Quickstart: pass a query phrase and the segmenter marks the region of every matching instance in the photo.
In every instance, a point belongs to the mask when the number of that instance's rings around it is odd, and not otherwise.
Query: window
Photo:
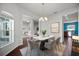
[[[14,22],[13,18],[9,15],[5,13],[2,13],[0,16],[0,47],[2,47],[13,42],[14,42]]]

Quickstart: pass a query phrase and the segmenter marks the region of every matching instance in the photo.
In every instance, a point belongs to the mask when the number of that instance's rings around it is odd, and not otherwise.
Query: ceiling
[[[63,16],[64,23],[65,22],[70,21],[74,21],[72,20],[76,21],[74,20],[78,21],[78,12],[74,12],[76,13],[68,14],[67,16]]]
[[[65,10],[70,8],[77,7],[79,5],[76,3],[20,3],[19,5],[24,8],[28,11],[39,16],[49,16],[55,13]]]

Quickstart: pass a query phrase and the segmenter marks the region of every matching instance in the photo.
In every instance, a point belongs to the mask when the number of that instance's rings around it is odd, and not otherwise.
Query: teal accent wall
[[[75,32],[74,30],[73,35],[78,35],[79,30],[78,29],[78,22],[73,22],[71,23],[64,23],[64,31],[68,30],[67,29],[67,26],[70,25],[75,25]]]

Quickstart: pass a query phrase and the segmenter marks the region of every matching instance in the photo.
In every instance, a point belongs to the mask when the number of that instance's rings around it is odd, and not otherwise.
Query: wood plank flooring
[[[67,56],[68,54],[69,53],[68,50],[69,49],[70,52],[71,53],[72,50],[71,48],[73,47],[71,45],[69,45],[69,43],[72,44],[70,43],[71,42],[69,38],[65,38],[63,43],[56,46],[56,49],[54,49],[54,51],[55,53],[54,53],[53,52],[51,53],[52,50],[51,51],[47,51],[43,53],[44,52],[38,49],[33,49],[33,51],[32,51],[32,56],[60,56],[61,54],[62,56]],[[24,51],[25,52],[27,49],[28,45],[27,45],[27,41],[25,41],[25,39],[23,39],[23,45],[20,46],[13,50],[12,52],[9,53],[7,56],[22,56]],[[36,51],[38,51],[40,53],[38,54]],[[29,56],[27,54],[25,56]],[[64,52],[62,53],[62,51]],[[57,50],[57,49],[59,49]],[[68,40],[69,39],[69,40]],[[70,41],[70,42],[69,42]],[[35,52],[36,52],[36,53]],[[55,54],[56,53],[56,54]],[[70,54],[71,55],[71,54]]]

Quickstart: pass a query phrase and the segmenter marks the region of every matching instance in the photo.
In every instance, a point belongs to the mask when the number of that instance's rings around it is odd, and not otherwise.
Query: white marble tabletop
[[[50,35],[48,36],[44,36],[46,37],[40,36],[33,36],[33,39],[40,40],[44,40],[49,39],[53,37],[54,37],[54,35]]]

